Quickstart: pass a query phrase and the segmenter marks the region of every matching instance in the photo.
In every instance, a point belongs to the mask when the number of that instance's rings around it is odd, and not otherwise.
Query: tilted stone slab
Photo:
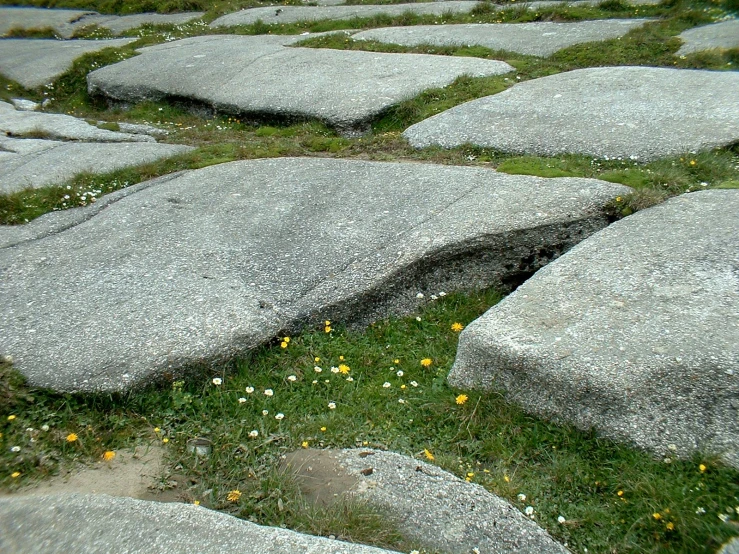
[[[283,158],[220,164],[147,185],[99,210],[97,206],[47,216],[28,224],[40,226],[42,239],[28,240],[33,233],[21,228],[18,245],[0,250],[0,355],[12,355],[14,366],[35,385],[65,391],[123,391],[204,363],[221,362],[266,342],[279,333],[328,318],[349,324],[373,321],[391,313],[406,313],[419,305],[418,290],[456,290],[498,285],[532,272],[607,223],[600,210],[607,200],[630,189],[601,181],[575,178],[555,179],[507,175],[480,168],[305,158]],[[13,227],[4,233],[6,244],[13,244]],[[64,226],[64,217],[78,222]]]
[[[379,15],[398,16],[408,12],[418,15],[442,15],[446,13],[469,13],[480,3],[476,1],[458,1],[430,2],[399,4],[323,6],[276,6],[252,8],[246,9],[219,17],[210,24],[211,28],[227,27],[242,25],[248,25],[261,21],[266,24],[294,23],[299,21],[344,20],[373,17]]]
[[[428,45],[441,46],[481,46],[496,50],[503,50],[536,56],[548,56],[559,50],[577,44],[621,37],[631,30],[641,26],[649,21],[645,19],[616,19],[612,20],[599,20],[570,23],[542,22],[511,24],[428,25],[372,29],[352,35],[353,40],[369,40],[408,46]]]
[[[144,552],[155,554],[188,554],[194,552],[206,554],[222,554],[227,551],[247,554],[391,554],[388,550],[307,535],[284,529],[262,526],[202,507],[183,503],[164,503],[103,495],[61,494],[45,496],[11,496],[0,498],[0,551],[17,554],[99,554],[103,552],[115,552],[119,554],[132,554]]]
[[[48,113],[19,110],[11,104],[0,101],[0,132],[8,136],[19,136],[37,134],[45,135],[43,138],[97,142],[155,142],[154,138],[149,135],[117,132],[99,128],[73,116],[62,114]]]
[[[19,83],[25,88],[34,89],[51,83],[71,68],[75,60],[85,54],[102,50],[106,48],[120,48],[138,39],[132,38],[97,40],[73,40],[69,41],[26,39],[12,39],[0,40],[0,74]]]
[[[635,444],[656,454],[689,456],[698,451],[720,454],[727,463],[739,468],[739,256],[739,192],[715,190],[686,194],[620,221],[599,232],[545,268],[463,331],[449,383],[460,388],[505,389],[508,398],[534,413],[585,428],[593,428],[606,437]]]
[[[60,36],[64,38],[70,38],[76,29],[75,23],[87,15],[97,14],[93,11],[54,9],[19,7],[0,7],[0,36],[4,36],[14,30],[38,30],[51,28]],[[0,59],[5,55],[0,54]]]
[[[739,140],[739,73],[640,67],[608,67],[576,70],[520,83],[498,94],[465,103],[409,127],[403,134],[415,148],[436,145],[449,148],[468,143],[509,152],[549,156],[567,153],[583,154],[598,157],[634,157],[644,160],[725,146]]]
[[[166,14],[150,13],[134,14],[121,16],[117,16],[94,14],[88,15],[80,19],[77,23],[78,28],[81,28],[93,25],[108,29],[115,35],[120,34],[132,29],[140,27],[144,25],[180,25],[185,24],[200,18],[204,15],[204,12],[188,12],[184,13]]]
[[[193,150],[190,146],[144,142],[110,143],[68,142],[37,139],[19,139],[0,137],[0,193],[10,193],[29,188],[39,188],[51,185],[59,185],[81,173],[104,173],[116,170],[140,165]]]
[[[685,31],[678,36],[684,43],[675,55],[684,55],[692,53],[715,49],[721,50],[726,49],[739,48],[739,20],[734,19],[694,28]]]
[[[502,74],[514,69],[504,62],[469,58],[412,54],[395,54],[304,48],[291,48],[284,46],[302,37],[260,36],[206,36],[186,39],[141,49],[141,55],[97,70],[88,75],[89,93],[127,102],[173,98],[207,105],[220,112],[243,116],[251,114],[296,118],[316,118],[345,132],[363,131],[371,121],[392,106],[429,88],[446,86],[462,75],[483,76]]]
[[[311,449],[294,452],[287,456],[287,464],[296,475],[300,488],[320,486],[329,493],[352,497],[366,503],[391,520],[403,536],[431,551],[452,554],[468,554],[475,551],[498,554],[565,554],[570,551],[554,540],[547,532],[505,500],[489,492],[480,485],[464,481],[434,465],[395,453],[370,449],[316,450]],[[348,490],[341,489],[353,480],[354,482]]]

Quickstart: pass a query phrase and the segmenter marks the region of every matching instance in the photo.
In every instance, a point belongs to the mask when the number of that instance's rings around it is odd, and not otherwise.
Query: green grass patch
[[[492,291],[466,295],[453,294],[429,303],[419,316],[381,321],[362,331],[348,331],[332,321],[330,333],[323,328],[256,349],[225,372],[209,373],[188,383],[174,381],[168,388],[147,390],[123,396],[94,396],[56,395],[25,388],[7,363],[0,365],[0,461],[0,487],[8,491],[53,473],[75,461],[96,461],[105,453],[138,443],[161,443],[167,450],[170,463],[194,485],[182,498],[261,523],[375,542],[372,529],[384,529],[380,544],[397,547],[402,544],[377,514],[366,513],[361,505],[323,514],[312,512],[301,502],[293,480],[280,469],[280,455],[302,447],[368,447],[386,449],[425,459],[424,449],[433,454],[436,464],[509,500],[521,510],[533,505],[538,523],[577,552],[712,552],[738,528],[721,520],[737,521],[735,508],[739,503],[739,473],[710,458],[665,461],[567,426],[555,425],[523,413],[497,393],[469,392],[467,402],[457,404],[459,392],[446,386],[446,376],[454,359],[458,335],[452,328],[453,323],[467,324],[501,298]],[[213,442],[212,456],[200,460],[186,451],[187,440],[204,436]],[[228,494],[237,489],[242,495],[230,502]]]

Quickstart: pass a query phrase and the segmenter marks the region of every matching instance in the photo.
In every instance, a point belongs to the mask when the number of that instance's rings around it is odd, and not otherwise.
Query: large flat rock
[[[462,332],[456,362],[448,378],[451,385],[463,388],[505,389],[509,398],[535,414],[599,431],[602,435],[637,445],[658,455],[689,456],[698,451],[721,455],[726,462],[739,468],[739,225],[739,192],[717,190],[687,194],[617,222],[597,233],[542,270]]]
[[[542,155],[573,153],[602,157],[634,157],[644,160],[725,146],[739,140],[739,73],[640,67],[606,67],[576,70],[520,83],[498,94],[465,103],[409,127],[403,134],[415,148],[433,145],[449,148],[468,143],[509,152]]]
[[[144,25],[180,25],[185,24],[200,18],[204,15],[204,12],[187,12],[183,13],[168,14],[148,13],[135,14],[120,16],[93,14],[89,14],[78,20],[76,24],[79,29],[88,26],[93,25],[110,30],[114,36]]]
[[[148,135],[140,134],[117,132],[99,128],[80,119],[69,115],[20,110],[11,104],[0,101],[0,133],[10,136],[18,136],[41,135],[46,138],[95,142],[155,142],[154,138]]]
[[[87,15],[93,15],[97,12],[78,10],[68,10],[64,9],[54,10],[39,8],[3,6],[0,10],[0,36],[4,36],[15,30],[22,31],[48,29],[52,29],[60,36],[64,38],[70,38],[76,29],[75,23]],[[0,58],[4,57],[0,53]]]
[[[645,19],[615,19],[587,21],[571,23],[542,22],[511,24],[472,24],[450,25],[427,25],[371,29],[353,35],[353,40],[369,40],[407,46],[429,45],[440,46],[482,46],[495,50],[504,50],[529,55],[546,57],[561,49],[577,44],[605,40],[620,37],[650,21]]]
[[[685,31],[678,36],[684,43],[675,55],[683,55],[708,50],[717,49],[721,50],[726,49],[739,48],[739,20],[734,19],[708,25],[694,28]]]
[[[285,45],[300,40],[300,36],[206,36],[192,38],[141,49],[141,55],[97,70],[88,75],[88,89],[91,94],[104,95],[119,101],[163,100],[171,97],[209,106],[220,112],[243,116],[251,114],[288,118],[316,118],[343,131],[352,132],[365,129],[369,122],[392,106],[429,88],[446,86],[462,75],[485,76],[509,72],[514,68],[503,62],[469,58],[412,54],[395,54],[304,48],[290,48]]]
[[[478,5],[477,1],[456,0],[454,1],[410,3],[404,4],[358,5],[316,6],[275,6],[252,8],[246,9],[219,17],[210,24],[211,28],[247,25],[260,21],[266,24],[295,23],[299,21],[344,20],[373,17],[378,15],[397,16],[410,12],[419,15],[442,15],[446,13],[468,13]]]
[[[534,271],[607,223],[600,210],[605,202],[628,188],[600,181],[576,178],[556,179],[506,175],[480,168],[305,158],[285,158],[221,164],[138,186],[136,192],[124,191],[103,209],[97,206],[42,217],[17,231],[6,229],[0,254],[0,355],[12,355],[15,367],[35,385],[63,391],[120,391],[146,384],[164,375],[180,374],[198,364],[222,361],[263,343],[283,331],[327,318],[346,323],[365,323],[393,313],[406,313],[419,305],[415,294],[428,288],[450,291],[502,284]]]
[[[570,551],[551,538],[547,532],[505,500],[489,492],[479,485],[465,481],[433,465],[395,453],[370,449],[316,450],[310,449],[297,451],[287,456],[287,465],[296,476],[301,489],[311,497],[313,491],[319,491],[326,496],[351,497],[367,504],[389,518],[405,538],[423,546],[430,551],[451,554],[468,554],[474,551],[499,554],[565,554]]]
[[[17,82],[27,89],[34,89],[50,83],[70,69],[76,59],[87,53],[97,52],[106,48],[120,48],[138,39],[132,38],[97,40],[72,40],[68,41],[29,39],[10,39],[0,40],[0,74]]]
[[[247,554],[391,554],[387,550],[302,534],[285,529],[261,526],[212,510],[191,504],[175,503],[163,503],[102,495],[64,494],[44,496],[21,496],[0,498],[0,551],[17,554],[99,554],[113,552],[117,554],[188,554],[194,552],[206,554],[222,554],[227,551]]]
[[[39,139],[20,139],[0,137],[0,193],[11,193],[27,188],[39,188],[51,185],[59,185],[78,174],[86,172],[95,173],[105,173],[120,169],[144,164],[193,150],[190,146],[143,142],[97,143],[83,142],[69,142]]]

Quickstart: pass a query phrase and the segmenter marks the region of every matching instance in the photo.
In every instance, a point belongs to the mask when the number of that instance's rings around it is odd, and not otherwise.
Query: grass
[[[321,515],[303,504],[294,481],[280,469],[280,455],[302,447],[367,447],[387,449],[424,459],[424,448],[434,455],[435,463],[463,478],[467,477],[522,509],[533,505],[537,521],[576,552],[712,552],[738,530],[718,516],[737,521],[734,507],[739,505],[739,473],[710,458],[665,461],[567,426],[555,425],[524,414],[497,393],[469,393],[466,403],[456,403],[458,392],[447,387],[446,376],[454,358],[458,336],[451,324],[468,323],[501,298],[494,290],[466,295],[456,294],[430,301],[419,316],[378,322],[364,331],[347,331],[332,321],[331,332],[307,330],[281,347],[281,340],[253,351],[226,370],[163,388],[136,392],[121,397],[58,395],[27,389],[7,363],[0,367],[1,487],[8,491],[53,473],[73,460],[95,461],[107,450],[115,451],[137,443],[160,443],[165,447],[171,464],[192,483],[184,498],[250,520],[327,535],[331,534],[395,548],[409,548],[388,523],[365,507],[342,505]],[[203,436],[213,441],[212,455],[205,460],[187,453],[187,439]],[[228,501],[229,491],[241,491],[238,501]],[[331,371],[345,363],[344,373]],[[420,361],[427,358],[432,362],[427,368]]]

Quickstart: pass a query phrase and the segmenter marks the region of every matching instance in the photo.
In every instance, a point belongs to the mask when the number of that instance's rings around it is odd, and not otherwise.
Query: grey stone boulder
[[[426,45],[443,46],[481,46],[496,50],[504,50],[529,55],[546,57],[557,51],[575,44],[606,40],[622,36],[649,21],[645,19],[615,19],[586,21],[570,23],[542,22],[507,24],[427,25],[371,29],[353,35],[353,40],[368,40],[410,46]]]
[[[457,388],[503,389],[509,399],[533,413],[585,429],[593,428],[604,436],[636,445],[659,456],[689,456],[697,452],[721,455],[725,462],[739,468],[739,256],[739,192],[713,190],[683,195],[619,221],[594,235],[539,272],[462,332],[457,357],[447,381]]]
[[[188,554],[194,552],[206,554],[221,554],[225,552],[236,552],[247,554],[391,554],[388,550],[307,535],[284,529],[260,526],[204,507],[181,503],[163,503],[102,495],[63,494],[46,496],[10,496],[0,498],[0,551],[17,554],[106,554],[112,552],[119,554]]]
[[[435,466],[413,458],[395,453],[370,449],[316,450],[299,450],[287,456],[287,465],[296,476],[302,490],[318,488],[325,494],[336,494],[338,498],[349,497],[365,503],[390,519],[405,538],[423,546],[430,551],[451,554],[468,554],[472,552],[492,554],[565,554],[570,551],[553,539],[547,532],[505,500],[489,492],[478,484],[467,482]]]
[[[461,290],[508,283],[534,271],[606,224],[601,208],[609,199],[630,189],[619,185],[581,178],[549,179],[501,174],[480,168],[308,158],[284,158],[234,162],[182,173],[176,177],[138,185],[136,192],[119,196],[102,210],[95,206],[41,217],[16,231],[14,226],[0,234],[7,247],[0,250],[0,355],[12,355],[14,366],[34,385],[62,391],[123,391],[241,354],[285,332],[326,319],[352,324],[371,322],[392,313],[406,313],[419,307],[418,291]]]
[[[266,24],[294,23],[300,21],[345,20],[356,18],[366,18],[381,15],[398,16],[408,12],[419,15],[442,15],[446,13],[470,13],[480,2],[474,1],[454,0],[456,1],[410,3],[404,4],[358,5],[316,6],[275,6],[251,8],[225,15],[214,20],[209,26],[213,28],[248,25],[261,21]]]
[[[675,55],[684,55],[692,53],[715,49],[721,50],[726,49],[739,48],[739,20],[734,19],[694,28],[685,31],[678,36],[684,43]]]
[[[23,7],[2,6],[0,10],[0,36],[6,36],[10,32],[16,30],[22,31],[48,29],[53,29],[61,38],[68,38],[72,36],[76,29],[75,23],[87,15],[92,15],[96,13],[92,11],[35,8]],[[0,54],[1,59],[4,54]]]
[[[17,82],[27,89],[34,89],[51,83],[71,68],[75,60],[85,54],[100,51],[106,48],[120,48],[138,39],[132,38],[97,40],[74,40],[66,41],[35,39],[10,39],[0,40],[0,74]]]
[[[121,16],[94,14],[89,14],[79,19],[76,23],[78,29],[93,25],[107,29],[114,35],[118,35],[130,30],[146,25],[180,25],[188,23],[200,18],[204,15],[204,12],[187,12],[185,13],[166,14],[150,13],[133,14]]]
[[[139,56],[94,71],[88,75],[88,91],[94,95],[103,95],[118,101],[129,102],[174,98],[209,107],[219,112],[242,116],[259,115],[287,118],[315,118],[348,133],[365,130],[370,121],[395,104],[412,97],[429,88],[446,86],[462,75],[483,76],[502,74],[514,70],[507,63],[492,60],[412,54],[396,54],[304,48],[289,48],[285,46],[305,37],[295,36],[205,36],[185,39],[142,49]]]
[[[409,127],[403,134],[415,148],[435,145],[449,148],[468,143],[509,152],[549,156],[570,153],[612,158],[621,157],[645,160],[726,146],[739,140],[739,73],[642,67],[606,67],[576,70],[520,83],[498,94],[467,102]]]
[[[122,133],[99,128],[80,119],[69,115],[18,110],[13,105],[0,101],[0,132],[8,136],[41,135],[35,138],[46,138],[95,142],[155,142],[154,138],[144,134]]]
[[[717,553],[718,554],[739,554],[739,537],[735,537],[726,543],[725,543]]]
[[[190,146],[142,142],[96,143],[84,142],[67,142],[39,139],[20,139],[0,137],[0,193],[10,193],[29,188],[39,188],[52,185],[60,185],[80,173],[105,173],[124,168],[140,165],[193,150]]]

